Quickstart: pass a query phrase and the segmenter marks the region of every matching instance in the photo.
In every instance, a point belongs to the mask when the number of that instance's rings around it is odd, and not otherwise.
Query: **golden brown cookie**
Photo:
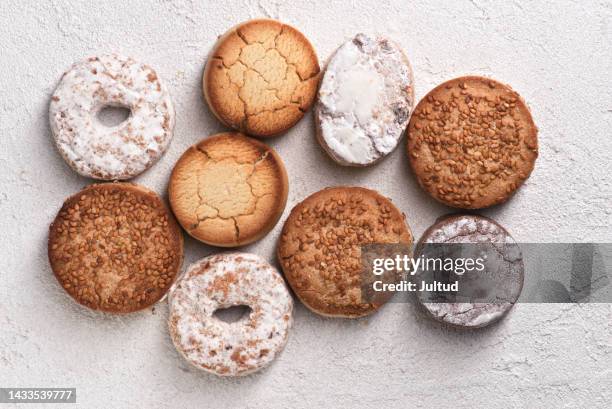
[[[522,98],[508,86],[487,78],[475,76],[468,76],[454,79],[441,84],[428,93],[418,104],[409,123],[407,148],[410,164],[421,186],[437,200],[447,205],[460,208],[477,209],[492,206],[506,201],[531,174],[538,154],[537,129],[529,110]]]
[[[205,98],[211,110],[219,120],[228,126],[254,136],[265,137],[272,136],[286,131],[298,122],[313,103],[318,85],[320,69],[315,51],[309,41],[297,30],[276,20],[256,19],[241,24],[233,28],[220,38],[206,65],[203,80],[203,89]]]
[[[412,236],[403,214],[385,197],[374,191],[359,187],[335,187],[325,189],[315,193],[293,208],[283,228],[277,251],[277,255],[287,280],[300,300],[312,311],[321,315],[352,318],[368,315],[379,308],[381,304],[365,302],[362,297],[361,278],[362,273],[361,246],[374,243],[397,243],[412,244]]]
[[[207,244],[224,247],[233,247],[248,244],[257,240],[270,231],[277,222],[285,207],[288,191],[288,180],[284,165],[280,157],[273,149],[261,142],[238,133],[228,132],[212,136],[189,148],[178,161],[172,173],[169,184],[169,198],[171,206],[179,222],[187,232],[195,238]]]
[[[143,309],[159,301],[172,284],[180,269],[183,257],[183,239],[178,225],[158,195],[144,187],[128,183],[106,183],[91,185],[67,199],[50,227],[48,245],[48,255],[53,272],[64,289],[79,303],[92,309],[115,313],[127,313]]]

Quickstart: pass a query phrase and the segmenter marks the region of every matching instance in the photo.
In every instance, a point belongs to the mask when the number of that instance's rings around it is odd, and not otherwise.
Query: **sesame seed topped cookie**
[[[315,193],[293,208],[283,228],[277,251],[277,255],[287,280],[300,300],[312,311],[321,315],[351,318],[361,317],[373,313],[383,304],[366,300],[362,293],[362,275],[363,271],[361,246],[369,244],[397,243],[412,244],[412,235],[403,215],[387,198],[372,190],[359,187],[335,187],[325,189]]]
[[[508,86],[484,77],[470,76],[453,79],[441,84],[428,93],[418,104],[409,123],[407,148],[410,164],[421,186],[437,200],[449,206],[470,209],[477,209],[492,206],[506,201],[529,176],[533,169],[538,154],[537,129],[529,110],[522,98]]]
[[[63,288],[79,303],[94,310],[117,313],[126,313],[144,309],[160,300],[172,284],[181,266],[183,257],[183,241],[180,229],[158,195],[142,186],[126,183],[106,183],[91,185],[67,199],[50,227],[48,246],[48,255],[53,272]]]
[[[320,69],[315,51],[309,41],[295,28],[274,20],[258,19],[245,22],[233,28],[220,38],[206,65],[203,81],[204,95],[211,110],[219,120],[228,126],[254,136],[265,137],[272,136],[286,131],[298,122],[313,103],[318,85]]]

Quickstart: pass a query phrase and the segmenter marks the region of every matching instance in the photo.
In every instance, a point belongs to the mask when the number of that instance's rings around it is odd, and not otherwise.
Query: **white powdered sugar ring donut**
[[[169,319],[170,334],[176,348],[186,360],[198,368],[220,376],[243,376],[259,370],[271,363],[285,346],[292,323],[293,302],[283,279],[276,269],[259,256],[245,253],[227,253],[206,257],[193,264],[189,268],[170,290],[169,297],[170,312]],[[223,321],[214,315],[215,311],[233,306],[248,306],[251,310],[249,316],[235,322]]]
[[[317,127],[317,139],[329,155],[339,164],[349,166],[368,166],[378,161],[393,151],[396,147],[407,126],[414,103],[412,71],[408,59],[398,45],[383,37],[370,37],[364,34],[357,34],[353,39],[343,44],[330,59],[320,86],[317,105],[315,111]]]
[[[169,93],[153,69],[128,57],[112,54],[92,57],[76,63],[64,74],[51,99],[49,112],[51,129],[58,149],[67,163],[81,175],[102,180],[120,180],[132,178],[150,167],[166,150],[172,138],[175,119],[175,112]],[[129,109],[130,115],[126,120],[115,126],[105,126],[97,118],[100,111],[107,107],[121,107]]]
[[[487,299],[494,302],[429,302],[429,294],[418,292],[417,299],[429,316],[436,320],[456,327],[467,328],[481,328],[498,321],[510,311],[521,294],[524,278],[524,267],[522,254],[518,245],[506,230],[493,220],[477,215],[454,215],[441,218],[424,233],[416,249],[415,257],[428,253],[427,257],[443,254],[448,255],[451,247],[445,244],[469,245],[461,248],[464,255],[474,252],[485,261],[486,267],[482,274],[464,273],[460,275],[454,275],[452,279],[459,279],[459,285],[472,287],[471,292],[488,291]],[[426,244],[443,244],[436,248]]]

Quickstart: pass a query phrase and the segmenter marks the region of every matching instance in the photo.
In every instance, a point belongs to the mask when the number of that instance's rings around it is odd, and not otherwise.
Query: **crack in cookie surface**
[[[215,114],[226,124],[244,132],[260,136],[268,136],[282,132],[297,122],[313,103],[320,72],[315,52],[303,35],[293,28],[271,20],[255,20],[244,24],[232,30],[221,39],[207,65],[204,80],[204,89],[206,98]]]
[[[181,224],[193,236],[210,244],[233,246],[243,244],[272,226],[282,211],[286,198],[287,187],[284,166],[277,155],[266,145],[237,133],[225,133],[207,139],[192,147],[181,158],[174,169],[169,188],[171,205]]]
[[[205,165],[197,169],[198,192],[199,204],[197,211],[198,221],[192,230],[197,229],[201,221],[211,218],[230,219],[234,220],[237,239],[239,235],[239,228],[236,220],[236,216],[252,215],[256,211],[257,203],[261,196],[273,193],[271,192],[257,195],[250,180],[257,170],[257,166],[268,156],[268,152],[264,152],[255,162],[242,162],[239,158],[231,157],[220,160],[214,160],[205,152]],[[211,216],[207,208],[211,208],[215,213]],[[243,199],[246,195],[246,200],[236,200],[236,198]],[[199,153],[205,151],[198,148]],[[232,180],[227,179],[228,173]]]

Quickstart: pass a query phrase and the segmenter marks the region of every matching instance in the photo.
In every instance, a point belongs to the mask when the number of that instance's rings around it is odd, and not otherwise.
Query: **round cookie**
[[[522,98],[508,86],[484,77],[469,76],[454,79],[441,84],[428,93],[418,104],[411,118],[408,129],[408,155],[411,166],[421,186],[437,200],[449,206],[470,209],[477,209],[492,206],[506,201],[529,176],[534,166],[538,153],[537,130],[528,108]]]
[[[248,244],[257,240],[269,232],[277,222],[285,207],[288,191],[288,180],[284,165],[280,157],[273,149],[261,142],[238,133],[227,132],[212,136],[189,148],[181,157],[175,166],[169,182],[169,198],[172,209],[179,222],[187,232],[195,238],[207,244],[223,247],[233,247]]]
[[[158,195],[142,186],[126,183],[107,183],[91,185],[67,199],[49,229],[48,254],[51,267],[61,286],[79,303],[92,309],[115,313],[126,313],[144,309],[160,300],[172,284],[180,269],[183,257],[183,240],[180,229]]]
[[[483,258],[484,270],[458,273],[454,271],[417,271],[415,278],[429,282],[433,280],[444,282],[458,281],[459,296],[467,299],[478,298],[484,302],[447,302],[451,298],[456,301],[458,293],[445,293],[417,292],[417,300],[429,317],[446,324],[463,328],[481,328],[497,322],[509,312],[521,294],[524,280],[524,266],[520,247],[503,227],[491,219],[477,215],[453,215],[439,218],[435,224],[428,228],[420,239],[415,252],[415,260],[419,257],[445,259],[458,257],[472,259]]]
[[[203,92],[210,109],[221,122],[230,127],[245,133],[260,137],[267,137],[282,133],[297,123],[313,103],[318,85],[320,70],[316,54],[312,46],[302,33],[290,26],[274,20],[264,19],[257,19],[245,22],[233,28],[220,38],[207,62],[203,78]]]
[[[336,187],[325,189],[315,193],[293,208],[283,228],[277,251],[277,255],[287,280],[299,299],[313,312],[326,316],[354,318],[370,314],[378,309],[381,304],[364,300],[362,296],[362,272],[361,245],[377,243],[397,243],[412,244],[412,236],[403,214],[386,198],[375,191],[359,187]]]
[[[367,166],[379,161],[394,150],[406,128],[414,102],[412,71],[408,59],[398,45],[383,37],[370,37],[364,34],[357,34],[354,38],[343,44],[331,58],[323,75],[315,109],[315,118],[318,141],[331,158],[342,166]]]
[[[174,107],[167,89],[153,69],[128,57],[113,54],[89,58],[76,63],[64,74],[51,99],[49,111],[51,129],[57,148],[65,160],[75,171],[84,176],[102,180],[122,180],[131,178],[145,171],[166,151],[172,138],[175,119]],[[130,110],[130,116],[117,126],[104,126],[97,117],[98,113],[106,107],[123,107]]]
[[[270,364],[284,348],[292,322],[293,301],[280,274],[272,266],[259,256],[243,253],[232,253],[209,256],[193,264],[171,289],[169,297],[169,330],[176,349],[190,363],[198,368],[220,376],[244,376],[259,370]],[[247,305],[251,311],[247,318],[231,323],[220,320],[214,314],[218,309]]]

